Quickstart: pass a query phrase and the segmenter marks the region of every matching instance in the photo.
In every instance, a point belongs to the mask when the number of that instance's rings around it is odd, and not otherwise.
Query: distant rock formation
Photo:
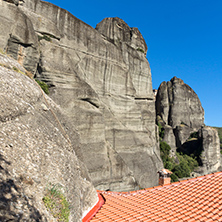
[[[202,107],[199,99],[196,93],[186,84],[180,79],[175,77],[168,82],[162,82],[158,90],[156,106],[157,115],[161,117],[165,124],[169,125],[174,128],[182,124],[189,127],[193,129],[197,129],[201,127],[204,123],[204,111]]]
[[[191,88],[180,79],[175,77],[168,82],[162,82],[158,90],[156,98],[156,109],[157,121],[164,129],[163,141],[167,142],[171,147],[172,151],[172,155],[174,155],[177,149],[188,154],[196,153],[199,157],[202,165],[198,171],[201,174],[205,174],[217,171],[220,166],[220,151],[219,138],[216,130],[212,128],[204,126],[204,111],[197,95]],[[192,133],[196,133],[195,138],[192,138]]]
[[[215,172],[221,169],[221,163],[220,147],[220,143],[218,134],[217,130],[211,127],[205,127],[199,130],[199,137],[201,141],[202,148],[201,159],[203,165],[201,169],[201,174],[207,174],[210,172]]]

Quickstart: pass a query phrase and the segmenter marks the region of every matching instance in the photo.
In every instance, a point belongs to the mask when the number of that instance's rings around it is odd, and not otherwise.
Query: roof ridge
[[[104,197],[106,202],[92,219],[92,221],[99,222],[124,221],[191,221],[217,221],[222,220],[222,172],[217,172],[192,178],[169,184],[134,191],[124,192],[99,191]]]
[[[154,186],[155,187],[146,188],[139,190],[123,192],[111,191],[105,191],[97,190],[98,193],[103,194],[121,195],[131,195],[143,193],[151,190],[155,190],[163,188],[170,187],[177,185],[183,184],[185,183],[199,180],[222,174],[222,171],[218,171],[220,172],[214,172],[210,174],[207,174],[196,177],[183,180],[175,182],[169,184]]]

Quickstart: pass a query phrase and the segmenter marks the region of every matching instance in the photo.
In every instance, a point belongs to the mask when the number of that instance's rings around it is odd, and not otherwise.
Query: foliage
[[[164,129],[160,123],[158,122],[159,134],[159,136],[162,140],[164,136]]]
[[[166,142],[162,141],[160,141],[160,155],[164,165],[164,168],[168,169],[174,173],[171,176],[172,183],[178,181],[178,178],[189,177],[191,172],[198,166],[198,163],[195,157],[189,156],[185,154],[179,153],[177,151],[176,155],[179,163],[176,163],[175,159],[172,157],[170,157],[170,152],[171,148]]]
[[[175,166],[173,170],[174,173],[178,178],[189,177],[191,172],[189,167],[186,162],[181,162],[181,163]]]
[[[56,185],[51,185],[51,188],[47,189],[46,195],[42,199],[47,209],[48,210],[50,211],[53,216],[53,217],[57,219],[57,221],[66,222],[70,221],[69,220],[70,209],[69,208],[69,204],[64,196],[61,191],[61,185],[60,187],[57,183]]]
[[[178,177],[173,173],[169,176],[171,177],[171,182],[175,182],[179,181]]]
[[[47,94],[49,94],[49,87],[46,83],[39,80],[35,80],[39,85],[43,91]]]
[[[17,67],[13,67],[13,70],[17,72],[19,72],[19,69]]]
[[[193,132],[192,134],[191,132],[189,139],[196,138],[198,138],[198,132]]]
[[[161,158],[165,160],[166,160],[169,155],[169,153],[171,149],[171,148],[166,142],[162,141],[160,142],[160,146]]]
[[[51,37],[48,35],[44,34],[43,36],[38,36],[38,39],[39,41],[43,39],[50,42],[52,41]]]
[[[17,67],[13,66],[13,70],[24,75],[25,75],[27,74],[23,72],[19,69]]]
[[[137,48],[137,51],[141,51],[139,52],[145,53],[143,49],[141,48]]]

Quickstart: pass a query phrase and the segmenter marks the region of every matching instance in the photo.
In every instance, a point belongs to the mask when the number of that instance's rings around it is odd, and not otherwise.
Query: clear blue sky
[[[199,97],[205,112],[205,125],[218,126],[222,127],[222,29],[222,0],[140,0],[135,1],[129,0],[115,0],[111,1],[97,0],[84,0],[78,1],[62,0],[50,0],[48,1],[67,10],[75,16],[93,27],[105,17],[118,17],[122,19],[131,27],[138,27],[144,38],[148,46],[148,50],[147,57],[151,67],[153,87],[157,89],[162,81],[168,81],[174,76],[176,76],[192,87]]]

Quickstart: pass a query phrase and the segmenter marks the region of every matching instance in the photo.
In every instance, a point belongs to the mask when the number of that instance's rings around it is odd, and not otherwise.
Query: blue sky
[[[81,20],[95,28],[97,23],[106,17],[118,17],[122,19],[131,27],[138,27],[148,46],[148,50],[147,57],[151,67],[153,84],[153,88],[157,89],[162,81],[168,81],[175,76],[184,80],[198,95],[205,111],[205,125],[222,127],[222,45],[222,0],[140,0],[134,1],[118,0],[109,1],[99,0],[83,0],[79,1],[57,0],[50,0],[48,1],[67,10]]]

